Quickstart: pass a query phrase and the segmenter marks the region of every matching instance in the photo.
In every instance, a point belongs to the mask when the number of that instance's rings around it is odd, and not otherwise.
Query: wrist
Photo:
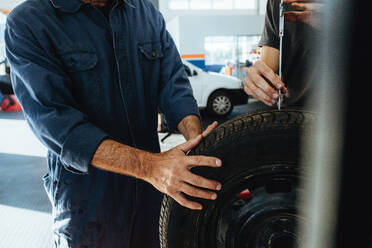
[[[151,180],[153,173],[154,167],[154,163],[156,155],[152,153],[144,151],[139,151],[137,157],[138,155],[138,160],[140,164],[139,163],[140,172],[137,177],[138,178],[145,181],[149,182]]]
[[[198,116],[192,115],[188,115],[190,116],[186,116],[183,120],[182,119],[178,126],[179,131],[182,133],[186,140],[189,140],[195,138],[202,133],[202,130],[200,120]]]

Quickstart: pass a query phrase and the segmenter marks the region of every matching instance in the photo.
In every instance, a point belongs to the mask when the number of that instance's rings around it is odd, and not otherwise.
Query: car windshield
[[[0,63],[4,61],[6,57],[5,50],[5,46],[4,35],[6,20],[7,16],[4,14],[0,12]]]

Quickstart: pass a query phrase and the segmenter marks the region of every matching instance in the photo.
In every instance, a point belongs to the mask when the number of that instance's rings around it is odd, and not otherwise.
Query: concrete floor
[[[41,178],[47,171],[45,156],[46,150],[31,132],[23,118],[22,113],[12,113],[0,112],[0,248],[15,248],[32,247],[48,248],[52,247],[52,237],[51,228],[52,224],[51,211],[51,207],[47,196],[44,191]]]
[[[51,229],[52,225],[51,208],[48,198],[44,190],[41,178],[47,171],[45,156],[46,150],[42,144],[35,138],[23,117],[22,113],[12,113],[0,112],[0,248],[51,248],[53,244],[52,233]],[[161,144],[161,150],[167,150],[185,141],[182,135],[178,134],[173,134]],[[258,108],[256,105],[252,104],[236,107],[231,115],[226,119],[219,120],[220,123],[228,119],[238,115]],[[214,121],[214,118],[209,116],[202,112],[203,127]],[[167,134],[159,133],[159,141]]]

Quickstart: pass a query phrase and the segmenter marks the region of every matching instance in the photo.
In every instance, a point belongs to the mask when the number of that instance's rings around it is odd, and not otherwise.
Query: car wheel
[[[307,131],[314,121],[315,117],[313,113],[299,110],[275,110],[243,115],[233,120],[226,122],[209,134],[189,155],[202,155],[219,157],[223,162],[223,167],[214,169],[204,167],[192,168],[193,172],[202,176],[222,182],[222,190],[217,192],[218,198],[213,201],[190,198],[203,204],[203,211],[194,211],[183,207],[166,195],[163,199],[159,225],[161,248],[241,248],[245,247],[254,248],[288,248],[301,246],[302,242],[295,232],[297,224],[302,218],[297,211],[296,204],[298,195],[302,193],[299,187],[301,166],[300,151],[302,135]]]
[[[208,101],[208,105],[207,107],[210,113],[216,116],[220,117],[224,117],[228,115],[232,112],[233,106],[232,100],[230,95],[226,92],[220,90],[215,92],[209,97]]]

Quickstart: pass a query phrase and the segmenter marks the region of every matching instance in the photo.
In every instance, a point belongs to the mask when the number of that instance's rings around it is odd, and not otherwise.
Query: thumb
[[[199,135],[193,139],[190,140],[182,144],[181,144],[178,146],[176,146],[186,154],[189,151],[194,148],[200,143],[202,139],[202,135]]]

